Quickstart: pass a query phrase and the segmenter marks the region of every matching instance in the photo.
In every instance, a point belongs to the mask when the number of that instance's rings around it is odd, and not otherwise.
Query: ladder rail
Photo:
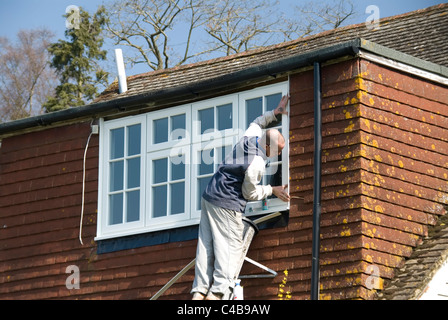
[[[196,259],[194,259],[177,274],[160,289],[150,300],[156,300],[168,289],[181,277],[195,264]]]

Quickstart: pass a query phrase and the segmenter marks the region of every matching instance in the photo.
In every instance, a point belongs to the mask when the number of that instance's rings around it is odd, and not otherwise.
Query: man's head
[[[276,129],[268,129],[263,136],[261,140],[263,145],[265,148],[267,157],[272,157],[280,154],[282,151],[285,145],[285,140],[281,133]]]

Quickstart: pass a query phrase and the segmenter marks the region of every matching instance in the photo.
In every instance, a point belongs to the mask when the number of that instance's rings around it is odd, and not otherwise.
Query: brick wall
[[[382,288],[394,275],[394,270],[402,265],[420,239],[427,234],[427,226],[434,224],[438,216],[445,213],[445,207],[448,203],[448,88],[423,80],[360,59],[323,67],[322,73],[323,99],[323,141],[321,251],[321,299],[374,299],[376,290]],[[284,268],[288,267],[292,296],[298,298],[309,298],[310,280],[313,177],[313,74],[309,71],[291,77],[291,165],[290,169],[292,192],[306,198],[303,203],[297,200],[292,205],[290,225],[286,231],[291,242],[284,251],[286,256]],[[372,281],[372,271],[380,276],[380,281]]]
[[[98,175],[98,136],[92,136],[87,154],[85,208],[83,223],[83,246],[78,240],[81,209],[82,177],[82,163],[85,145],[90,131],[90,122],[40,131],[4,139],[0,149],[0,299],[149,299],[184,266],[194,258],[196,241],[191,241],[122,251],[98,255],[95,243]],[[164,298],[190,298],[189,292],[193,279],[193,273],[189,272],[170,291]],[[79,267],[80,289],[67,289],[66,280],[74,271],[65,271],[71,265]]]
[[[71,295],[65,286],[65,281],[69,274],[65,274],[66,267],[73,264],[78,265],[88,257],[90,250],[80,245],[78,239],[82,183],[82,162],[86,140],[90,131],[90,124],[79,124],[45,130],[3,139],[0,151],[0,217],[1,221],[0,238],[0,299],[37,299],[60,297]],[[92,137],[87,162],[87,180],[86,189],[85,242],[89,243],[95,233],[97,190],[98,137]]]
[[[411,249],[427,234],[427,227],[434,224],[439,216],[445,214],[448,202],[448,88],[410,75],[388,69],[366,61],[360,61],[360,76],[358,81],[360,92],[359,99],[360,113],[359,124],[361,136],[360,154],[362,158],[361,186],[362,196],[362,209],[365,238],[364,259],[378,267],[386,286],[393,273],[391,269],[403,265],[403,257],[409,257]],[[371,291],[365,294],[370,297]]]

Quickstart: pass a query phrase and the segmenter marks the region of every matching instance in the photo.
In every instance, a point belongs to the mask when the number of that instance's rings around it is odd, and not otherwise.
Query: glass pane
[[[263,114],[262,105],[262,97],[246,100],[246,120],[247,118],[246,128],[248,128],[251,122]]]
[[[127,188],[133,188],[140,187],[140,157],[139,157],[127,160],[128,171],[127,180]]]
[[[128,143],[128,156],[136,155],[141,153],[141,126],[142,125],[138,124],[137,125],[129,126],[128,129],[128,133],[127,137]]]
[[[127,196],[126,203],[127,222],[129,222],[138,221],[139,219],[140,213],[139,215],[140,209],[140,192],[141,191],[137,190],[135,191],[127,192],[126,195]]]
[[[171,158],[171,181],[176,180],[180,180],[185,178],[185,165],[184,156],[181,157]]]
[[[200,134],[204,134],[205,131],[214,128],[214,108],[209,108],[207,109],[199,110],[199,120],[201,124],[201,130]]]
[[[170,188],[171,190],[170,198],[171,200],[171,215],[183,213],[185,212],[184,208],[185,204],[185,183],[183,182],[181,183],[171,184]]]
[[[275,109],[278,105],[281,100],[282,96],[281,92],[276,94],[265,96],[266,100],[266,111],[270,111]]]
[[[167,182],[168,180],[167,172],[168,170],[168,158],[165,158],[157,160],[153,160],[153,174],[154,178],[152,182],[157,183]]]
[[[155,120],[153,121],[154,127],[154,139],[153,143],[155,144],[165,142],[169,141],[168,140],[168,118],[162,118],[164,119]]]
[[[111,143],[110,148],[111,148],[110,153],[110,159],[114,159],[121,158],[124,156],[124,128],[117,128],[119,129],[114,129],[110,131],[110,139]]]
[[[282,95],[281,93],[277,93],[277,94],[270,95],[265,97],[266,99],[266,110],[269,111],[274,110],[278,105],[282,97]],[[277,126],[281,125],[281,121],[277,122],[276,122],[272,125]],[[279,117],[280,119],[282,118],[280,117]]]
[[[110,165],[110,174],[109,172],[110,180],[110,188],[109,188],[111,192],[121,190],[123,190],[124,174],[124,161],[118,161],[116,162],[111,162]]]
[[[171,129],[172,137],[171,135],[172,140],[178,140],[182,139],[186,137],[186,131],[185,133],[186,127],[186,114],[181,114],[183,115],[179,115],[171,117]]]
[[[200,178],[198,180],[198,196],[196,200],[197,200],[197,210],[200,210],[201,208],[201,199],[202,195],[208,184],[211,179],[211,175],[210,177]]]
[[[271,186],[275,186],[282,185],[282,168],[281,164],[276,164],[272,165],[272,164],[267,168],[266,173],[265,177],[264,175],[263,184],[265,185],[270,184]],[[273,195],[268,198],[277,198],[275,197],[277,196]]]
[[[153,217],[162,217],[167,215],[167,185],[162,185],[164,186],[152,187],[153,191],[152,198],[153,205],[152,207]]]
[[[218,121],[218,130],[232,129],[232,104],[228,104],[226,105],[219,106],[217,107]]]
[[[281,176],[281,165],[277,164],[272,164],[267,168],[266,169],[266,174],[264,184],[269,184],[272,186],[277,186],[282,185]]]
[[[110,225],[121,224],[123,221],[123,195],[124,194],[120,193],[118,194],[114,194],[109,196],[109,202],[110,206],[109,213],[109,223]]]
[[[214,172],[214,165],[213,167],[214,161],[214,149],[207,149],[209,150],[204,150],[199,152],[200,156],[199,162],[200,160],[199,169],[199,175],[210,174]]]

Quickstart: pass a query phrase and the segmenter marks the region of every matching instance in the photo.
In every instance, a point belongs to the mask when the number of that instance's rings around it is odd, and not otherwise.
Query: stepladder
[[[275,212],[254,220],[253,221],[243,216],[244,229],[243,234],[243,248],[241,256],[237,261],[237,266],[234,279],[267,278],[272,278],[277,276],[277,272],[265,266],[258,262],[247,257],[248,251],[254,237],[259,232],[258,225],[282,215],[280,212]],[[161,296],[176,282],[195,265],[196,259],[194,259],[189,263],[161,288],[155,295],[150,298],[150,300],[156,300]],[[262,274],[240,275],[241,270],[245,261],[254,265],[267,272]],[[234,283],[232,283],[227,291],[222,298],[224,300],[233,300],[234,297],[233,292]]]

